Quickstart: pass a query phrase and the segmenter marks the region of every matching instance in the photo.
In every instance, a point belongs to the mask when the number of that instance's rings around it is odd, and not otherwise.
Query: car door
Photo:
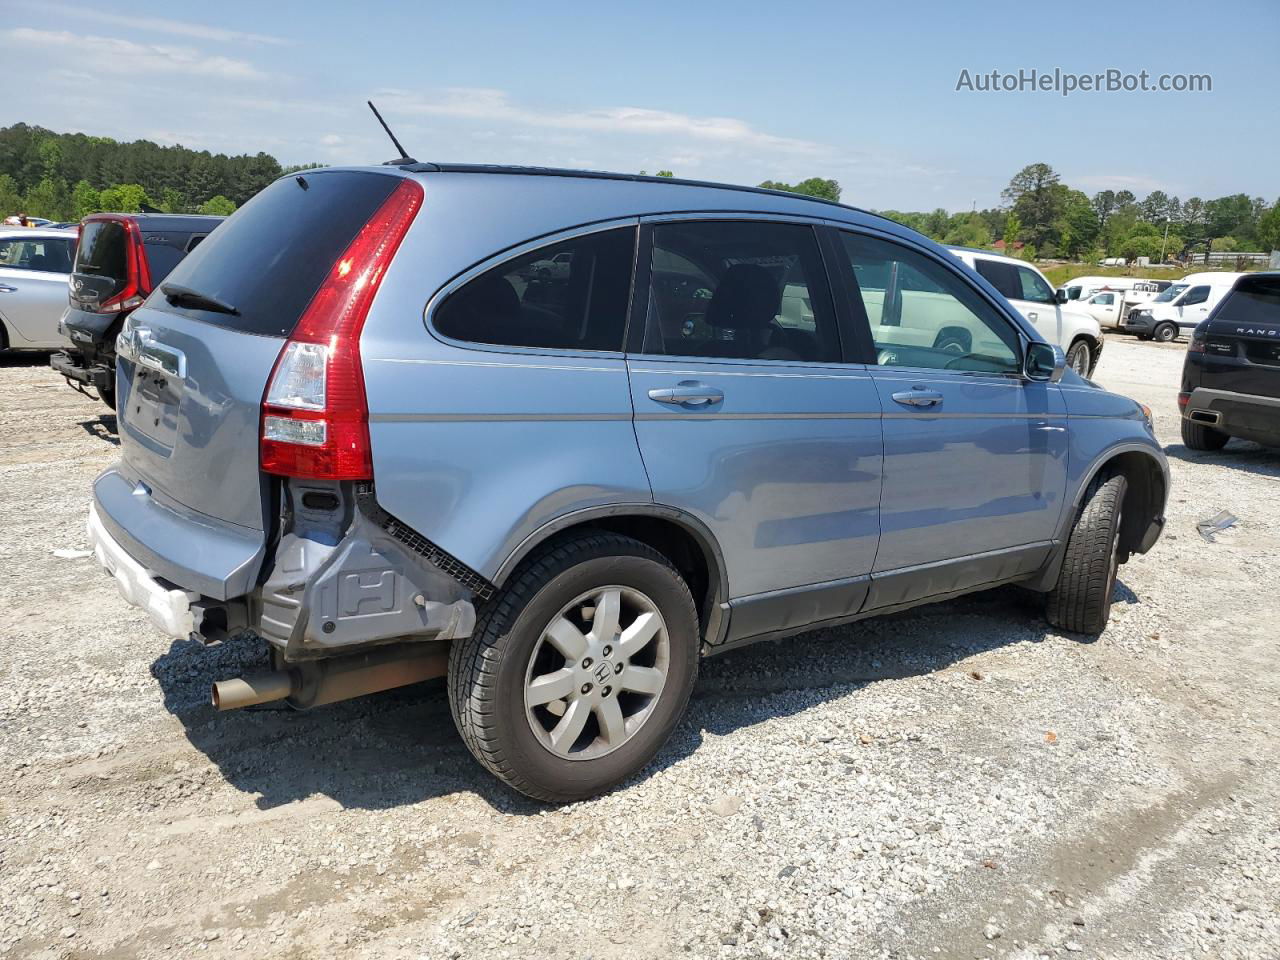
[[[66,237],[0,237],[0,312],[14,347],[56,347],[63,343],[56,326],[68,304],[68,281],[74,249],[74,235]]]
[[[1064,399],[1056,385],[1028,380],[1021,376],[1024,338],[1014,322],[950,263],[926,250],[883,235],[841,230],[838,244],[855,321],[868,326],[876,364],[870,368],[884,409],[884,480],[880,511],[881,533],[867,608],[884,607],[1006,579],[1032,571],[1047,557],[1062,509],[1066,475],[1067,437]]]
[[[628,358],[636,432],[655,501],[692,515],[712,531],[724,555],[732,610],[730,640],[856,614],[865,595],[877,545],[881,470],[880,402],[866,365],[843,363],[837,320],[815,226],[806,223],[746,218],[674,218],[644,223]]]
[[[1196,285],[1187,290],[1180,299],[1176,306],[1178,327],[1184,331],[1192,329],[1207,317],[1211,304],[1213,288],[1207,285]]]
[[[1103,292],[1095,295],[1086,302],[1092,316],[1101,324],[1105,326],[1115,326],[1118,320],[1119,312],[1119,300],[1122,295],[1115,292]]]

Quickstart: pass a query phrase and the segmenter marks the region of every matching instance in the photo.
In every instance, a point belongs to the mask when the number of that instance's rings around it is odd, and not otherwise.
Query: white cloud
[[[96,69],[133,75],[159,72],[243,80],[266,78],[264,74],[246,61],[215,55],[206,55],[195,48],[153,44],[142,44],[118,38],[76,34],[66,31],[48,31],[25,27],[8,29],[1,34],[9,45],[28,49],[35,47],[65,51],[73,54],[79,66],[90,65]]]
[[[425,96],[398,90],[380,90],[376,96],[387,105],[386,112],[444,117],[464,120],[508,123],[553,130],[677,137],[796,154],[823,154],[828,148],[810,141],[773,135],[756,129],[744,121],[727,117],[698,117],[687,114],[642,107],[625,106],[578,110],[538,110],[513,102],[505,91],[485,88],[448,88],[436,96]]]
[[[1156,189],[1168,191],[1174,189],[1165,181],[1141,175],[1107,174],[1064,176],[1064,181],[1078,188],[1087,188],[1092,191],[1126,189],[1138,194],[1148,193]]]
[[[319,141],[322,145],[331,147],[340,145],[344,143],[344,138],[337,134],[333,133],[329,133],[322,136]]]
[[[86,7],[51,2],[44,0],[35,6],[41,13],[65,15],[80,21],[86,20],[120,26],[139,31],[173,35],[218,42],[243,42],[274,45],[285,45],[294,42],[288,39],[267,35],[244,32],[193,22],[110,12]]]

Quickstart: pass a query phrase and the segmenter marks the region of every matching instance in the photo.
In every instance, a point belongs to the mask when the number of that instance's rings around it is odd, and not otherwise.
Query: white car
[[[64,346],[64,341],[58,331],[58,323],[68,304],[68,283],[73,264],[78,232],[64,229],[24,228],[0,228],[0,350],[49,349]]]
[[[1091,315],[1078,309],[1062,307],[1066,299],[1064,292],[1056,292],[1041,272],[1026,261],[975,248],[951,247],[950,251],[995,287],[1036,329],[1050,343],[1058,344],[1066,352],[1068,367],[1087,378],[1096,366],[1103,347],[1103,336],[1099,322]]]

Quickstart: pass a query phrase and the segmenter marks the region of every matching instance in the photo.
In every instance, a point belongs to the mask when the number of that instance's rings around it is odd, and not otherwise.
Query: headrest
[[[713,327],[746,331],[763,329],[769,325],[778,314],[781,304],[781,287],[769,270],[757,264],[735,264],[726,271],[715,291],[706,314],[706,322]]]

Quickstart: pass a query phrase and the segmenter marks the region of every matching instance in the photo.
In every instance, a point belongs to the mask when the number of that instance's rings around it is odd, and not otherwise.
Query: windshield
[[[1188,288],[1188,284],[1173,284],[1155,298],[1152,302],[1159,303],[1170,302]]]

